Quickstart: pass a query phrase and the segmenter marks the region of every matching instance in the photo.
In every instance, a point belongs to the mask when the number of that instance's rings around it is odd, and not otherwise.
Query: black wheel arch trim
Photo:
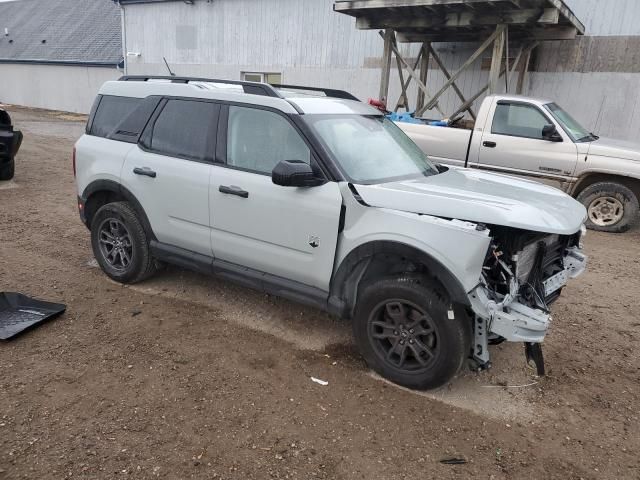
[[[341,312],[343,316],[352,318],[358,294],[358,285],[368,269],[371,262],[376,255],[398,255],[424,265],[430,274],[441,283],[449,295],[452,302],[466,306],[470,306],[470,302],[464,287],[452,272],[439,261],[429,254],[410,245],[398,242],[378,240],[366,243],[357,247],[348,254],[337,269],[331,281],[329,303],[329,310],[335,312]]]
[[[84,190],[81,196],[81,201],[85,207],[93,195],[102,192],[111,192],[119,195],[125,200],[131,204],[135,211],[139,216],[140,220],[149,236],[151,240],[157,240],[145,211],[141,204],[134,194],[125,187],[118,183],[112,180],[106,180],[105,179],[92,181]],[[84,215],[83,222],[89,229],[91,220]]]

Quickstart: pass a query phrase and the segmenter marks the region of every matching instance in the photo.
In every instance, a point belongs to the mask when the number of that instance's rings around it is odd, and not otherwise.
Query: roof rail
[[[245,93],[273,97],[284,98],[279,92],[269,84],[241,81],[205,78],[189,77],[167,76],[147,75],[127,75],[119,78],[119,81],[138,81],[161,80],[166,80],[172,83],[178,83],[187,84],[191,82],[204,82],[226,84],[242,86]]]
[[[350,100],[361,101],[359,99],[350,93],[342,90],[324,88],[301,86],[296,85],[278,84],[272,84],[270,85],[276,89],[300,90],[316,92],[320,92],[324,93],[328,97],[337,98]]]

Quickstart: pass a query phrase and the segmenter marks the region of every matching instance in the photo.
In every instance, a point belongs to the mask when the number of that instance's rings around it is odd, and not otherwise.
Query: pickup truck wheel
[[[13,179],[15,172],[15,159],[11,159],[10,162],[4,165],[0,165],[0,180],[4,181]]]
[[[150,253],[147,235],[134,209],[126,202],[115,202],[103,206],[95,214],[91,224],[91,239],[94,256],[102,269],[110,278],[121,283],[136,283],[149,277],[156,271],[156,263]]]
[[[448,297],[432,280],[425,278],[404,278],[380,279],[365,287],[359,297],[353,324],[354,337],[364,359],[373,370],[393,382],[406,387],[417,389],[428,389],[438,387],[449,381],[460,369],[470,349],[470,328],[468,322],[454,314]]]
[[[586,225],[589,229],[608,232],[619,233],[627,231],[637,219],[639,210],[638,199],[630,189],[621,184],[609,182],[600,182],[589,186],[580,193],[577,198],[587,208],[588,216]]]

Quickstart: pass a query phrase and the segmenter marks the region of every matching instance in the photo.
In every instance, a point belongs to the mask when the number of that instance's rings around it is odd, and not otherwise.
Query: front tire
[[[103,271],[112,279],[121,283],[130,284],[139,282],[151,276],[156,270],[156,263],[150,254],[148,237],[134,209],[126,202],[116,202],[105,205],[98,210],[91,221],[91,239],[94,256]]]
[[[403,277],[381,279],[365,287],[359,297],[353,324],[354,337],[361,353],[368,365],[379,374],[393,382],[412,389],[430,389],[444,385],[460,370],[470,351],[471,331],[469,320],[453,311],[449,298],[435,281],[425,277],[413,278]]]
[[[0,166],[0,181],[4,181],[13,179],[15,172],[15,159],[11,159],[7,164]]]
[[[587,209],[588,215],[586,224],[587,228],[598,231],[621,233],[627,231],[637,219],[639,211],[638,199],[632,191],[622,184],[610,182],[600,182],[589,186],[580,193],[577,198]]]

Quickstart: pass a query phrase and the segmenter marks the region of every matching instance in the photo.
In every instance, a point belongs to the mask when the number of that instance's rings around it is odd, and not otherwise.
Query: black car
[[[0,109],[0,181],[5,180],[9,180],[13,178],[15,169],[15,157],[20,147],[23,136],[21,132],[13,128],[9,114],[4,110]]]

